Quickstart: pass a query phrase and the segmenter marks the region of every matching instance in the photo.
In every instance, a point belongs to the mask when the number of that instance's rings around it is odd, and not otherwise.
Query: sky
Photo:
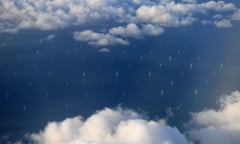
[[[0,143],[13,144],[215,144],[237,144],[240,140],[240,69],[239,65],[240,57],[240,2],[232,0],[109,0],[0,0]]]

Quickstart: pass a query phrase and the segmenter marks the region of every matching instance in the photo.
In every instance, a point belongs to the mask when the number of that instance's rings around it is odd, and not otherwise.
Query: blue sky
[[[77,143],[86,144],[137,144],[141,143],[152,144],[199,144],[226,143],[237,144],[240,140],[238,135],[240,131],[239,121],[240,89],[239,79],[240,75],[239,61],[240,3],[232,0],[221,1],[197,0],[99,0],[41,0],[37,1],[29,0],[0,0],[0,114],[0,143],[21,144],[73,144]]]

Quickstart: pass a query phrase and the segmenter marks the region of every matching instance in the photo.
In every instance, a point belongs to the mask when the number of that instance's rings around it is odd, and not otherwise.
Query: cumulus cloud
[[[159,26],[150,24],[146,24],[141,26],[142,27],[137,26],[135,23],[131,23],[125,26],[114,27],[110,29],[109,30],[108,32],[104,33],[100,33],[94,32],[91,30],[87,30],[76,32],[74,34],[74,38],[76,41],[80,41],[87,42],[92,45],[99,46],[104,46],[120,44],[123,45],[127,45],[129,44],[126,38],[133,38],[137,39],[142,38],[145,36],[143,35],[154,36],[159,35],[164,32],[164,29]]]
[[[223,1],[214,2],[216,1],[210,1],[203,3],[196,3],[193,1],[183,1],[186,2],[190,2],[188,3],[177,3],[173,1],[164,1],[164,2],[158,5],[144,5],[138,8],[136,12],[137,18],[145,22],[149,22],[157,24],[164,26],[182,26],[191,24],[197,19],[192,16],[195,13],[205,13],[210,10],[215,11],[232,11],[236,9],[235,5],[231,3],[226,3]]]
[[[224,20],[216,21],[213,23],[217,26],[215,27],[224,28],[232,27],[232,24],[230,20],[222,19]]]
[[[108,48],[102,48],[98,50],[98,52],[103,53],[109,53],[111,50]]]
[[[215,15],[211,18],[215,19],[219,19],[217,20],[221,19],[220,20],[224,18],[224,16],[219,14]]]
[[[121,27],[115,27],[109,30],[109,33],[113,35],[124,37],[140,38],[144,36],[145,35],[159,35],[164,32],[164,29],[161,27],[157,25],[147,24],[141,26],[143,27],[139,28],[136,24],[133,23],[128,24],[126,27],[119,26]]]
[[[141,36],[141,34],[142,36],[141,31],[136,24],[132,23],[129,24],[125,27],[119,26],[121,27],[115,27],[109,30],[109,33],[114,35],[118,35],[124,37],[132,37],[137,38]]]
[[[148,0],[123,0],[119,1],[115,0],[83,0],[79,1],[73,0],[41,0],[37,1],[33,0],[20,0],[16,1],[8,0],[0,0],[0,33],[16,33],[20,30],[30,29],[47,30],[51,30],[67,28],[73,26],[83,26],[87,27],[83,31],[89,30],[93,32],[93,27],[95,28],[94,33],[104,37],[102,38],[86,40],[78,39],[76,35],[73,37],[78,41],[84,41],[96,46],[103,46],[119,44],[126,45],[128,42],[120,37],[129,38],[144,38],[144,36],[149,35],[155,36],[161,34],[164,30],[165,27],[176,27],[190,25],[196,22],[208,21],[218,27],[228,27],[232,26],[231,21],[239,19],[237,8],[235,4],[222,1],[214,1],[198,2],[195,0],[183,0],[179,1],[167,0],[156,1]],[[107,24],[106,29],[107,33],[98,33],[101,29],[97,31],[99,24]],[[225,16],[217,21],[210,19],[215,15],[220,15],[220,14]],[[202,14],[201,18],[197,15]]]
[[[155,24],[158,24],[162,26],[177,26],[190,24],[193,22],[193,18],[189,17],[187,13],[188,13],[187,7],[185,7],[185,4],[179,4],[177,7],[179,7],[180,8],[176,9],[176,4],[173,1],[173,3],[161,5],[155,5],[145,6],[147,5],[142,6],[137,9],[136,14],[137,18],[142,21],[147,23],[148,22]],[[182,13],[181,15],[181,17],[179,13],[178,15],[176,11],[180,11]],[[183,16],[186,15],[186,17]]]
[[[44,0],[46,1],[22,0],[15,1],[9,0],[0,0],[0,32],[16,32],[22,29],[31,29],[50,30],[64,28],[74,25],[80,25],[94,23],[101,21],[104,22],[110,21],[114,23],[128,23],[144,21],[149,24],[156,23],[167,26],[178,26],[190,24],[192,23],[194,19],[193,14],[197,12],[205,12],[210,10],[218,12],[221,11],[231,11],[236,10],[236,6],[232,3],[226,3],[223,1],[209,1],[201,3],[198,3],[194,0],[183,0],[180,2],[165,0],[160,1],[160,3],[149,0],[124,0],[120,1],[112,0],[83,0],[79,1],[69,0]]]
[[[117,18],[122,16],[124,13],[124,9],[121,7],[110,7],[115,3],[114,0],[94,0],[90,1],[86,0],[77,1],[71,0],[48,0],[44,1],[24,0],[15,1],[9,0],[0,0],[0,10],[1,14],[0,19],[1,24],[0,27],[1,31],[0,32],[15,31],[22,29],[30,29],[51,30],[55,29],[64,28],[73,25],[79,25],[93,21],[97,19],[107,19],[113,17],[113,16]]]
[[[86,30],[84,31],[78,32],[74,32],[74,39],[77,41],[88,42],[88,44],[96,46],[104,46],[120,44],[123,45],[128,45],[128,41],[125,40],[114,36],[115,35],[101,33],[97,33],[90,30]]]
[[[216,1],[218,2],[214,1],[207,1],[209,2],[202,3],[198,5],[201,9],[208,10],[223,11],[231,11],[236,9],[236,6],[234,4],[230,3],[226,3],[223,1]]]
[[[201,144],[238,144],[240,140],[239,134],[240,132],[240,122],[239,124],[240,118],[240,91],[236,91],[232,93],[231,94],[224,97],[219,100],[220,104],[220,108],[217,110],[211,109],[207,109],[197,113],[193,113],[191,123],[194,127],[194,129],[190,131],[189,135],[190,133],[191,138],[197,141]]]
[[[40,43],[53,40],[54,38],[55,40],[56,35],[55,34],[51,34],[46,37],[41,39],[40,38]]]
[[[185,134],[180,132],[177,128],[167,125],[166,119],[154,120],[145,119],[146,117],[132,110],[120,108],[114,109],[106,108],[95,113],[85,119],[80,116],[69,118],[59,122],[49,122],[45,127],[45,128],[38,133],[28,134],[26,137],[28,142],[34,144],[194,144],[192,143],[201,144],[238,144],[240,140],[239,134],[240,132],[240,91],[236,91],[219,99],[220,108],[216,109],[205,109],[196,113],[192,113],[191,118],[186,129]],[[167,115],[167,118],[174,117],[173,108],[168,107],[166,111]],[[2,136],[0,139],[8,141],[9,136]],[[104,50],[108,48],[103,48]]]
[[[180,133],[178,129],[167,125],[162,121],[153,121],[144,119],[141,115],[131,110],[124,110],[120,108],[116,109],[111,109],[107,108],[97,112],[85,120],[81,117],[68,118],[63,121],[59,122],[51,122],[46,126],[44,130],[38,133],[29,135],[31,140],[34,144],[187,144],[189,143],[186,139],[184,135]]]
[[[141,28],[139,28],[136,24],[132,23],[129,24],[125,27],[119,26],[121,27],[115,27],[109,30],[109,33],[113,35],[124,37],[128,37],[139,38],[145,35],[159,35],[164,32],[164,29],[161,27],[157,25],[147,24],[141,26]]]
[[[153,36],[162,34],[164,31],[164,29],[156,25],[148,24],[144,25],[143,26],[143,32],[146,36],[147,35]]]

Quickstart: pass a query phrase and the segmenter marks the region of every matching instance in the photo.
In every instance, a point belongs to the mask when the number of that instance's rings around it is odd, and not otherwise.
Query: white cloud
[[[142,35],[141,31],[136,24],[132,23],[129,24],[125,27],[119,26],[121,27],[115,27],[110,29],[109,32],[110,34],[117,35],[124,37],[132,37],[137,38],[141,36]]]
[[[229,95],[224,97],[220,99],[220,108],[217,110],[211,109],[207,109],[201,112],[195,113],[193,114],[192,118],[191,123],[194,127],[189,133],[192,139],[196,140],[200,142],[200,144],[238,144],[240,140],[239,134],[240,132],[240,122],[239,124],[240,118],[240,93],[239,91],[235,91]]]
[[[98,50],[98,52],[103,53],[109,53],[111,50],[108,48],[102,48]]]
[[[143,22],[148,23],[156,24],[167,27],[178,26],[183,26],[188,25],[193,23],[195,19],[191,15],[197,11],[201,11],[197,8],[197,5],[196,4],[192,4],[176,3],[172,1],[173,2],[168,2],[163,4],[155,5],[150,5],[148,6],[144,5],[140,7],[136,10],[136,14],[137,18]]]
[[[54,34],[50,34],[52,35],[48,35],[46,39],[47,40],[52,40],[57,36]]]
[[[10,0],[1,0],[0,3],[0,32],[4,32],[17,31],[23,29],[30,29],[51,30],[55,29],[64,28],[73,25],[79,25],[83,24],[90,23],[95,20],[99,19],[101,20],[105,19],[106,20],[113,17],[120,18],[124,15],[125,11],[123,7],[116,7],[116,0],[85,0],[79,1],[69,0],[63,1],[65,0],[47,0],[43,1],[25,0],[14,1]]]
[[[44,130],[38,133],[30,135],[30,139],[36,144],[188,144],[188,142],[183,134],[180,133],[177,128],[171,127],[167,125],[162,121],[156,121],[146,120],[139,114],[133,111],[129,110],[117,109],[116,110],[107,108],[97,112],[85,120],[81,117],[68,118],[61,122],[51,122],[46,126]]]
[[[74,38],[76,41],[80,41],[87,42],[92,45],[99,46],[106,46],[119,44],[123,45],[127,45],[129,44],[128,41],[123,39],[123,38],[127,38],[129,37],[137,39],[144,37],[144,35],[153,36],[159,35],[163,33],[164,31],[164,29],[159,26],[150,24],[142,25],[142,27],[141,28],[136,25],[137,24],[131,23],[126,26],[124,27],[125,26],[114,27],[110,29],[109,30],[107,33],[97,33],[90,30],[87,30],[79,32],[75,32],[74,34]]]
[[[165,10],[164,6],[160,5],[161,6],[142,6],[139,8],[138,8],[136,12],[137,18],[145,22],[147,22],[159,24],[163,25],[163,26],[173,22],[174,21],[176,21],[173,19],[176,19],[175,16],[174,16],[170,14]]]
[[[205,13],[209,11],[216,11],[214,12],[223,11],[233,11],[237,8],[234,4],[230,3],[226,3],[223,1],[216,1],[218,2],[213,1],[209,1],[202,3],[196,3],[193,1],[183,1],[189,3],[177,3],[174,1],[166,1],[157,5],[144,5],[140,7],[136,10],[136,15],[138,19],[145,22],[149,22],[157,24],[164,26],[181,26],[193,24],[192,23],[197,19],[192,16],[196,13]]]
[[[236,10],[232,16],[232,19],[235,20],[240,20],[240,9],[237,10],[237,12]]]
[[[122,39],[114,36],[110,34],[98,33],[94,32],[90,30],[87,30],[79,32],[74,32],[74,39],[77,41],[87,42],[92,45],[97,46],[104,46],[120,44],[123,45],[127,45],[129,44],[128,41]]]
[[[230,20],[224,19],[223,20],[217,21],[216,21],[213,23],[217,26],[215,27],[224,28],[232,27],[232,24]]]
[[[40,43],[53,40],[54,38],[55,40],[56,35],[55,34],[51,34],[46,37],[41,39],[40,38]]]
[[[80,116],[69,118],[59,122],[49,122],[43,130],[38,133],[28,134],[27,141],[34,144],[193,144],[193,141],[199,144],[239,144],[240,139],[239,135],[240,131],[240,91],[236,91],[219,99],[220,106],[218,110],[210,109],[206,109],[200,112],[193,113],[186,132],[188,137],[187,137],[176,128],[168,125],[165,119],[155,120],[149,120],[140,114],[132,110],[119,108],[115,109],[106,108],[97,112],[86,119]],[[169,118],[174,116],[172,108],[167,108],[166,112]],[[8,136],[0,138],[8,141]],[[105,50],[106,48],[101,48]]]
[[[159,26],[150,24],[141,25],[143,26],[140,28],[135,24],[133,23],[128,24],[126,27],[119,26],[121,27],[115,27],[110,29],[109,32],[110,34],[119,36],[123,37],[127,37],[140,38],[144,36],[145,35],[150,35],[154,36],[162,34],[164,31],[164,29]]]
[[[143,33],[146,35],[154,36],[162,34],[164,31],[164,29],[159,26],[154,25],[150,24],[145,24],[147,25],[143,25]]]
[[[197,12],[215,11],[216,13],[224,11],[231,11],[236,10],[236,6],[232,3],[227,3],[223,1],[209,1],[201,3],[198,3],[194,0],[182,0],[182,2],[177,2],[170,0],[162,0],[160,3],[149,0],[124,0],[120,1],[114,0],[83,0],[79,1],[71,0],[41,0],[37,1],[31,0],[20,0],[16,1],[8,0],[0,0],[0,32],[16,32],[22,29],[30,29],[51,30],[64,28],[76,25],[93,24],[100,21],[103,22],[112,22],[115,24],[120,22],[124,22],[129,24],[133,22],[140,26],[142,20],[147,24],[152,24],[157,23],[164,26],[178,26],[190,24],[196,19],[193,15]]]
[[[236,5],[222,1],[214,1],[212,0],[204,2],[198,2],[195,0],[180,0],[182,1],[166,0],[157,1],[149,0],[88,0],[37,0],[20,0],[16,1],[8,0],[0,0],[0,33],[16,33],[20,30],[32,29],[43,30],[51,30],[67,28],[74,26],[83,26],[87,28],[81,31],[83,32],[88,30],[92,31],[92,35],[103,37],[96,39],[82,40],[86,38],[79,38],[83,33],[75,33],[74,38],[79,41],[84,41],[96,46],[106,46],[119,44],[124,45],[128,44],[127,38],[142,38],[149,35],[155,36],[163,33],[165,27],[177,27],[190,25],[196,22],[208,21],[218,27],[232,27],[232,20],[239,20],[239,14]],[[107,24],[107,33],[99,33],[93,32],[92,27],[97,31],[99,24]],[[215,15],[223,15],[223,19],[215,20],[211,18]],[[201,14],[201,18],[197,16]],[[80,34],[80,36],[75,35]]]
[[[223,19],[224,18],[223,15],[218,14],[216,15],[215,15],[211,18],[215,19],[220,20],[218,19]]]
[[[211,1],[213,0],[200,4],[199,5],[200,8],[207,10],[223,11],[232,11],[236,9],[236,6],[234,4],[230,3],[226,3],[223,1]]]

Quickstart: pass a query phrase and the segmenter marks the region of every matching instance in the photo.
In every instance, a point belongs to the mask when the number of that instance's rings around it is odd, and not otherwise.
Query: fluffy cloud
[[[232,27],[232,24],[230,20],[222,19],[224,20],[216,21],[214,23],[216,26],[217,27],[221,28],[226,27],[224,28]]]
[[[16,32],[22,29],[31,29],[50,30],[68,27],[74,25],[80,25],[92,23],[95,23],[100,20],[103,22],[110,21],[114,23],[124,22],[127,23],[138,22],[143,21],[149,24],[156,23],[167,26],[179,26],[189,24],[191,24],[194,18],[193,14],[197,12],[213,10],[214,11],[231,11],[236,9],[235,5],[231,3],[226,3],[223,1],[209,1],[197,4],[195,0],[183,0],[183,2],[178,2],[162,0],[160,3],[148,0],[144,1],[140,0],[124,0],[120,1],[112,0],[83,0],[79,1],[69,0],[41,0],[37,1],[31,0],[20,0],[16,1],[8,0],[0,0],[0,32]]]
[[[147,23],[148,22],[161,25],[162,26],[177,26],[190,24],[193,22],[193,18],[189,17],[187,13],[188,13],[187,7],[185,7],[185,4],[179,4],[178,6],[173,3],[168,4],[166,5],[160,5],[148,6],[144,5],[137,9],[136,14],[137,18],[142,21]],[[180,14],[176,12],[178,11],[182,13],[180,17]],[[186,15],[185,16],[185,17],[182,16]]]
[[[124,37],[132,37],[137,38],[141,36],[142,35],[140,30],[136,24],[132,23],[129,24],[125,27],[120,27],[122,26],[118,27],[115,27],[109,30],[109,33],[114,35],[118,35]]]
[[[165,27],[176,27],[190,25],[196,22],[209,21],[209,24],[213,24],[217,27],[228,27],[232,26],[232,20],[239,20],[239,13],[236,6],[232,3],[227,3],[223,1],[214,1],[198,2],[195,0],[184,0],[180,1],[166,0],[157,1],[149,0],[123,0],[119,1],[115,0],[82,0],[78,1],[74,0],[37,0],[39,1],[31,0],[0,0],[0,33],[16,33],[20,30],[30,29],[47,30],[51,30],[67,28],[73,26],[83,26],[87,28],[80,32],[75,32],[74,36],[75,40],[88,42],[89,44],[97,46],[106,46],[119,44],[126,45],[128,44],[126,38],[144,38],[144,36],[149,35],[155,36],[163,33]],[[81,37],[86,31],[90,32],[98,38],[91,39],[87,40]],[[106,33],[99,33],[101,30],[99,24],[108,24],[105,28]],[[223,17],[217,21],[213,19],[213,15],[223,15]],[[93,26],[94,28],[96,32],[92,31]],[[201,14],[201,18],[197,16]]]
[[[131,23],[129,24],[125,27],[119,26],[121,27],[115,27],[109,30],[109,33],[113,35],[124,37],[128,37],[139,38],[143,37],[145,35],[151,35],[149,36],[159,35],[164,32],[164,29],[159,26],[150,24],[141,25],[143,26],[140,29],[136,24],[132,23]]]
[[[143,29],[142,30],[145,35],[153,36],[162,34],[164,31],[164,29],[158,26],[150,24],[145,24],[147,25],[143,25]]]
[[[115,109],[106,108],[97,112],[86,119],[80,116],[69,118],[59,122],[49,122],[43,130],[38,133],[30,134],[27,135],[27,142],[34,144],[143,144],[191,144],[195,143],[200,144],[238,144],[240,140],[239,134],[240,132],[240,91],[236,91],[228,95],[219,99],[220,106],[218,110],[210,109],[205,109],[201,112],[193,113],[185,133],[187,137],[176,128],[168,125],[165,119],[155,120],[149,120],[140,114],[132,110],[119,108]],[[166,112],[169,118],[173,116],[172,108],[168,108]],[[0,137],[3,140],[8,141],[9,136]],[[105,51],[107,47],[102,50]],[[21,144],[21,142],[17,143]]]
[[[86,30],[84,31],[78,32],[74,32],[74,39],[77,41],[87,42],[91,45],[100,46],[104,46],[120,44],[123,45],[128,45],[128,41],[122,39],[114,36],[110,34],[98,33],[94,32],[90,30]]]
[[[236,9],[236,6],[234,4],[230,3],[226,3],[223,1],[216,1],[218,2],[214,1],[208,1],[208,2],[200,4],[198,6],[200,9],[207,10],[223,11],[231,11]]]
[[[85,120],[81,117],[68,118],[61,122],[51,122],[46,126],[44,130],[36,134],[32,134],[30,137],[31,141],[36,144],[142,144],[140,143],[149,144],[188,144],[188,142],[183,134],[180,133],[177,128],[170,127],[161,121],[154,121],[146,120],[139,114],[133,111],[129,110],[117,109],[116,110],[107,108],[97,112]]]
[[[86,0],[77,1],[71,0],[41,0],[37,1],[31,0],[20,0],[16,1],[8,0],[0,0],[0,32],[15,32],[21,29],[30,29],[51,30],[55,29],[64,28],[73,25],[79,25],[87,23],[90,23],[95,20],[100,19],[108,19],[112,17],[121,18],[124,14],[125,10],[121,7],[116,7],[113,5],[117,2],[114,0],[94,0],[90,1]]]
[[[98,52],[103,53],[109,53],[111,50],[108,48],[102,48],[98,50]]]
[[[191,138],[197,141],[201,144],[238,144],[240,140],[239,134],[240,132],[240,122],[239,124],[240,118],[240,92],[238,91],[231,93],[231,94],[220,99],[220,106],[219,110],[209,109],[202,111],[203,112],[194,113],[192,117],[191,123],[194,127],[194,129],[190,131],[190,134]]]
[[[192,15],[195,13],[205,13],[210,10],[215,11],[232,11],[236,9],[235,5],[231,3],[226,3],[223,1],[214,2],[216,1],[210,1],[203,3],[196,3],[193,1],[187,1],[191,3],[177,3],[173,1],[168,2],[165,1],[157,5],[144,5],[138,8],[136,12],[137,18],[145,22],[149,22],[157,24],[164,26],[182,26],[192,24],[196,18],[195,19]]]
[[[76,41],[80,41],[87,42],[92,45],[99,46],[104,46],[120,44],[123,45],[127,45],[129,44],[127,40],[124,40],[129,37],[137,39],[142,38],[144,35],[153,36],[159,35],[164,32],[163,28],[162,28],[159,26],[150,24],[142,25],[142,27],[141,28],[136,25],[137,24],[131,23],[124,27],[123,26],[115,27],[111,28],[107,33],[100,33],[94,32],[90,30],[86,30],[74,33],[74,38]]]

